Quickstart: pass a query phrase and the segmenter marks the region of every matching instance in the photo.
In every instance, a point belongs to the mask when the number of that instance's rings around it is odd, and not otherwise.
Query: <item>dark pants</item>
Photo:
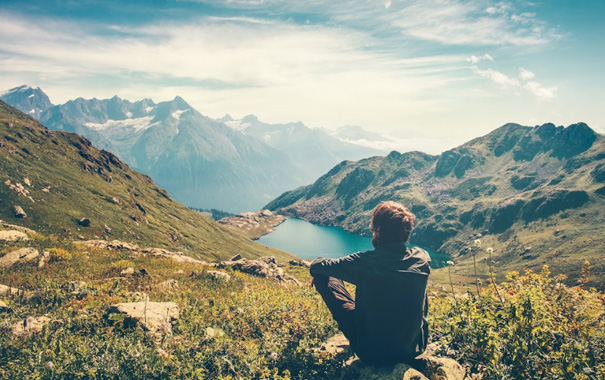
[[[355,351],[356,343],[356,329],[355,306],[355,299],[347,290],[342,280],[332,277],[321,275],[314,275],[314,284],[316,289],[323,299],[334,319],[338,324],[339,328],[343,333],[350,343],[351,348]]]

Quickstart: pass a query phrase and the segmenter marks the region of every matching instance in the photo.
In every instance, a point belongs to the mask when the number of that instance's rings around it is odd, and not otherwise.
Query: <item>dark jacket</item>
[[[316,259],[312,264],[310,270],[312,275],[323,275],[337,278],[356,285],[355,308],[356,335],[351,347],[361,360],[376,365],[388,365],[400,362],[409,362],[425,350],[428,338],[428,327],[426,319],[428,304],[426,292],[427,281],[430,273],[430,257],[426,251],[417,247],[409,249],[403,243],[382,245],[373,250],[349,255],[339,259]]]

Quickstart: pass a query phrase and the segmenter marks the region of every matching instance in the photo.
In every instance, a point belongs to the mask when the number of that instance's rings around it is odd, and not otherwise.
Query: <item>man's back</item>
[[[425,319],[427,311],[426,285],[430,271],[430,258],[427,252],[419,248],[407,249],[403,243],[381,244],[376,250],[353,254],[337,260],[321,259],[314,261],[311,270],[312,274],[332,277],[356,284],[356,296],[354,302],[354,332],[348,337],[355,352],[363,361],[378,365],[385,365],[412,360],[416,356],[425,350],[428,337],[428,327]]]

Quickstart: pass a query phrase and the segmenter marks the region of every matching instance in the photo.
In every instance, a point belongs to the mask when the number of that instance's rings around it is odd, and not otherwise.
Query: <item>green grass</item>
[[[12,310],[0,313],[0,378],[89,379],[340,379],[348,373],[340,369],[343,359],[317,352],[323,341],[336,333],[337,327],[318,294],[308,287],[283,286],[271,281],[228,270],[232,281],[216,280],[206,273],[206,268],[165,259],[82,247],[60,238],[37,235],[27,243],[1,243],[0,255],[25,245],[52,252],[48,264],[39,269],[35,262],[0,269],[0,283],[23,289],[26,293],[0,296]],[[498,287],[502,302],[489,281],[484,279],[479,298],[473,286],[466,294],[457,287],[455,300],[448,287],[431,283],[429,289],[431,341],[438,344],[438,354],[452,356],[473,373],[482,375],[484,379],[518,378],[531,379],[602,379],[605,374],[605,295],[587,288],[591,274],[587,273],[581,287],[565,287],[562,276],[552,276],[545,268],[541,273],[511,274]],[[146,296],[152,302],[173,301],[180,307],[180,317],[173,327],[173,334],[157,336],[105,314],[110,305],[121,302],[142,301]],[[48,316],[52,321],[39,333],[14,338],[9,327],[28,316]],[[306,285],[310,279],[307,268],[285,266],[285,270]],[[120,271],[127,266],[147,269],[151,277],[120,276]],[[74,294],[66,285],[74,281],[86,282],[79,294]],[[170,279],[178,280],[178,285],[168,290],[161,287],[161,283]],[[485,276],[487,267],[479,266],[479,272]]]
[[[285,259],[293,256],[284,252],[254,243],[244,236],[226,229],[200,214],[171,199],[165,191],[157,187],[150,178],[132,170],[109,153],[100,151],[89,145],[88,141],[74,134],[47,130],[35,120],[26,115],[0,103],[0,140],[3,144],[0,148],[0,218],[10,223],[22,225],[48,235],[54,234],[73,239],[114,239],[183,252],[193,257],[210,260],[225,259],[235,254],[240,254],[244,257],[257,257],[270,255]],[[34,201],[19,195],[4,184],[7,180],[24,186]],[[22,207],[28,216],[23,219],[15,219],[13,209],[16,205]],[[89,218],[90,227],[83,227],[78,224],[79,218]],[[31,181],[31,186],[25,185],[25,177]],[[50,187],[47,193],[42,190]]]

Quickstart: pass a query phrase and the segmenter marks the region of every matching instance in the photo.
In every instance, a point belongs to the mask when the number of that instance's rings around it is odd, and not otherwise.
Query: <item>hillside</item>
[[[95,145],[112,152],[135,169],[150,176],[176,199],[190,207],[223,209],[232,212],[255,210],[278,194],[301,183],[291,162],[285,154],[256,139],[233,130],[221,123],[202,115],[180,97],[156,104],[150,98],[134,102],[114,97],[105,100],[79,98],[50,108],[41,115],[40,119],[49,129],[74,132],[90,139]]]
[[[476,239],[481,239],[483,247],[493,247],[498,267],[504,271],[528,268],[539,269],[542,264],[549,264],[555,273],[567,273],[572,279],[578,279],[583,262],[589,259],[600,282],[605,281],[605,262],[602,251],[605,241],[602,231],[605,221],[605,138],[597,134],[585,124],[580,123],[563,128],[549,123],[532,128],[514,124],[507,124],[490,133],[437,156],[414,152],[401,154],[393,151],[385,157],[375,157],[355,162],[342,162],[311,185],[285,193],[268,205],[268,209],[323,225],[336,225],[359,234],[368,234],[369,212],[382,200],[396,200],[408,205],[420,220],[411,238],[413,243],[448,253],[456,260],[459,273],[472,274],[472,260],[468,249]],[[484,251],[477,259],[488,260]]]
[[[19,224],[45,234],[57,235],[72,239],[99,239],[133,241],[141,245],[180,251],[197,258],[210,260],[223,259],[239,254],[245,257],[256,257],[270,255],[286,258],[288,254],[253,243],[249,239],[227,230],[209,219],[173,200],[166,191],[156,186],[149,177],[132,170],[114,155],[106,151],[97,149],[86,139],[75,134],[49,130],[32,118],[0,101],[0,219],[15,224]]]

